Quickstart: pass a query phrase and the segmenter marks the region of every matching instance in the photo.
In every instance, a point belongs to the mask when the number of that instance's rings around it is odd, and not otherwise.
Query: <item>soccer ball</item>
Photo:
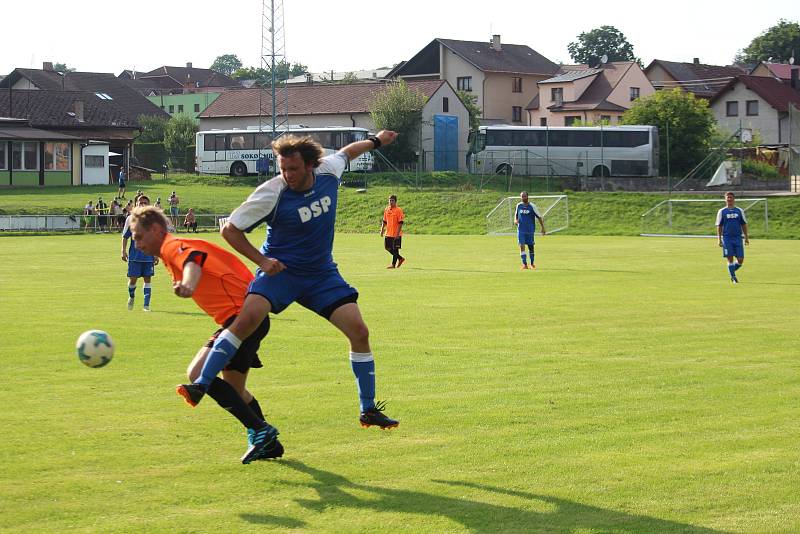
[[[90,330],[81,334],[78,339],[76,345],[76,352],[80,361],[87,366],[95,368],[103,367],[111,361],[114,351],[114,344],[108,333],[100,330]]]

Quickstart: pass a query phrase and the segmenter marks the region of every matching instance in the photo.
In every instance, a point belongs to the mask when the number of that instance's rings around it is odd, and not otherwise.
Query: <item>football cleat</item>
[[[260,454],[266,449],[275,450],[272,452],[277,452],[277,443],[278,430],[267,423],[264,428],[255,431],[253,435],[253,442],[242,457],[240,461],[244,464],[248,464],[259,457]]]
[[[378,426],[382,429],[394,428],[399,426],[399,421],[391,419],[384,414],[385,402],[378,402],[373,408],[361,413],[359,418],[360,424],[364,429],[373,426]]]
[[[206,392],[205,388],[197,384],[184,384],[176,386],[176,392],[185,399],[186,402],[193,407],[197,406],[204,396]]]
[[[398,260],[397,267],[398,268],[400,268],[406,260],[404,259],[406,258],[401,258]]]
[[[526,264],[522,264],[521,269],[522,270],[526,270],[528,269],[528,265]]]
[[[531,263],[529,268],[533,270],[533,269],[537,269],[536,268],[535,264]]]
[[[385,268],[388,269],[394,269],[396,268],[395,265],[389,265]]]
[[[152,311],[151,310],[149,306],[144,306],[143,309],[143,311],[148,312]]]
[[[129,310],[133,310],[134,304],[134,299],[133,297],[129,297],[129,298],[127,301],[127,309]]]
[[[731,282],[734,284],[738,284],[738,280],[736,276],[735,275],[731,277]]]
[[[276,438],[274,442],[271,446],[267,446],[263,448],[259,454],[253,460],[265,460],[276,459],[282,457],[284,453],[284,448],[278,439]]]

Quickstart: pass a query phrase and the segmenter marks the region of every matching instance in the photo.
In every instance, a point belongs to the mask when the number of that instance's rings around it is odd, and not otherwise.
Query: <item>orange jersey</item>
[[[399,207],[392,208],[387,206],[384,211],[383,220],[386,224],[385,235],[388,237],[398,237],[402,236],[402,227],[400,223],[404,221],[404,215],[403,210]]]
[[[160,258],[175,282],[183,279],[183,268],[187,261],[194,261],[202,267],[202,276],[191,298],[220,325],[240,311],[247,293],[248,287],[254,276],[238,257],[218,246],[202,240],[180,238],[168,233],[160,250]]]

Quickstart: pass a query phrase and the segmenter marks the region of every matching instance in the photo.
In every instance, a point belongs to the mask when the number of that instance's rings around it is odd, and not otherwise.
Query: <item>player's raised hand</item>
[[[390,144],[395,140],[398,135],[398,133],[394,131],[388,130],[382,130],[375,135],[380,141],[382,146]]]
[[[265,273],[269,276],[272,276],[280,272],[285,269],[285,265],[280,261],[274,258],[264,257],[259,264],[261,271]]]

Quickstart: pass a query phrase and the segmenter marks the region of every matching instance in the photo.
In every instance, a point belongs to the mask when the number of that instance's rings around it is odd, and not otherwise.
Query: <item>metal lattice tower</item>
[[[271,83],[262,85],[259,95],[259,132],[272,132],[273,139],[288,128],[288,97],[287,84],[277,79],[277,71],[284,67],[288,68],[285,51],[284,13],[283,0],[262,0],[262,29],[261,68],[271,73]]]

